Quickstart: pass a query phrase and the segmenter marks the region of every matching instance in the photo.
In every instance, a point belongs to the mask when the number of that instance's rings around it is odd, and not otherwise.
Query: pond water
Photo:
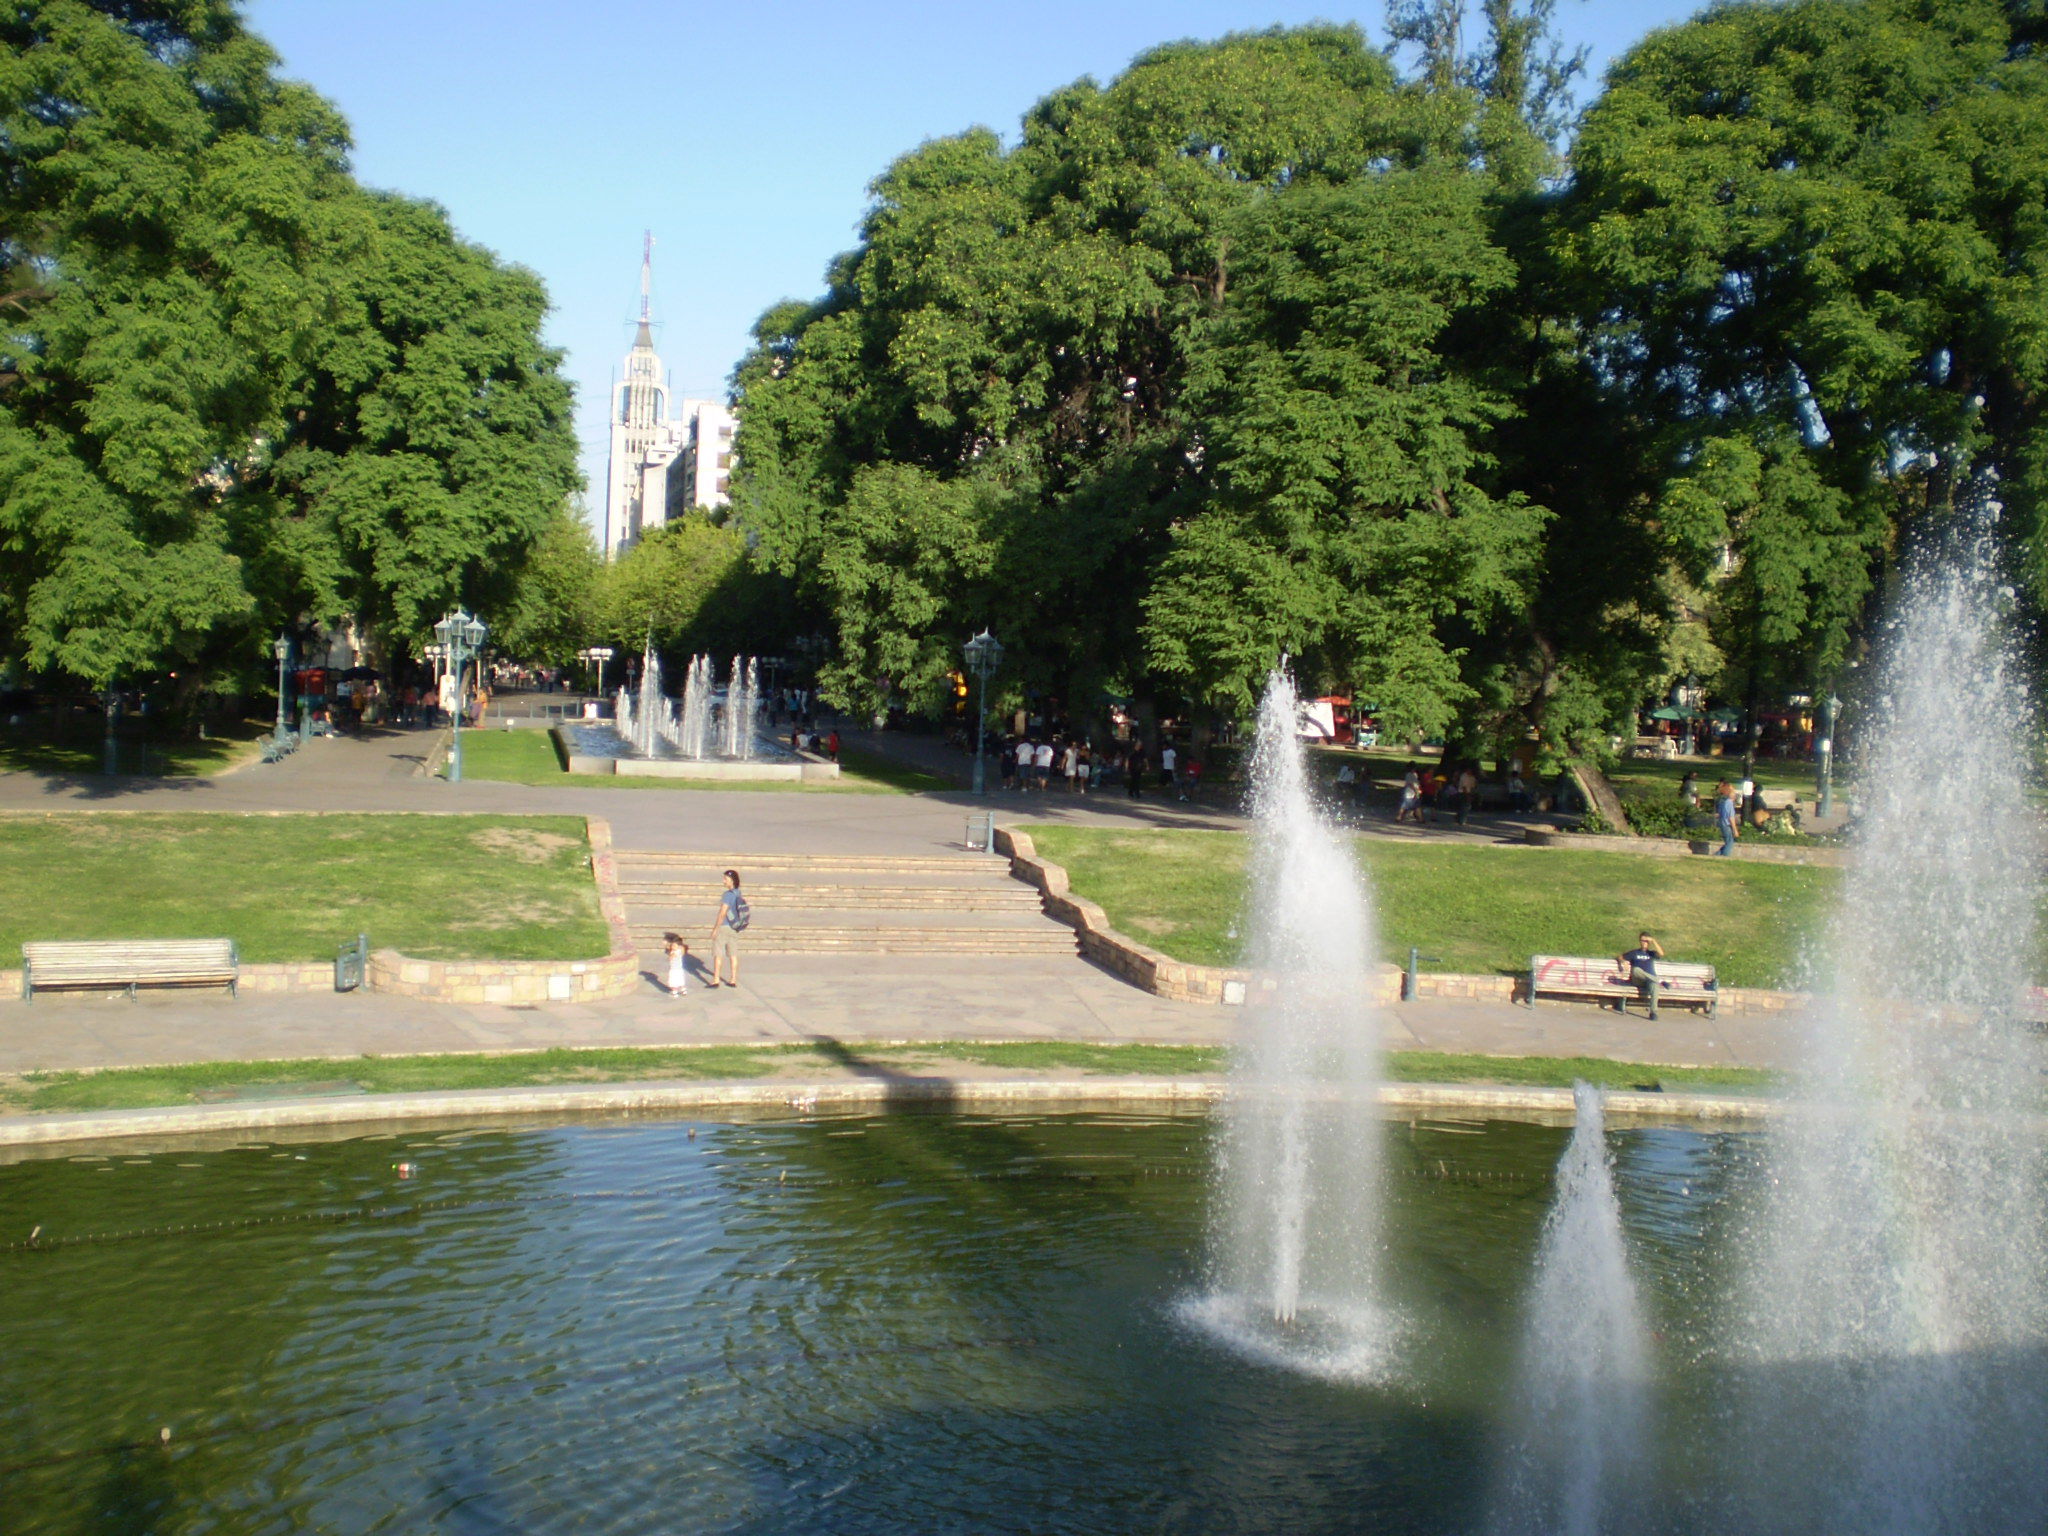
[[[1405,1323],[1400,1377],[1376,1385],[1320,1380],[1234,1355],[1178,1319],[1200,1282],[1211,1122],[1094,1114],[1007,1118],[901,1113],[795,1122],[603,1122],[51,1158],[0,1168],[0,1532],[883,1532],[887,1531],[1440,1532],[1482,1529],[1513,1366],[1520,1305],[1565,1131],[1518,1123],[1388,1123],[1390,1286]],[[1642,1127],[1610,1132],[1618,1196],[1658,1350],[1672,1530],[1696,1529],[1685,1459],[1715,1395],[1703,1354],[1724,1212],[1756,1175],[1747,1137]]]

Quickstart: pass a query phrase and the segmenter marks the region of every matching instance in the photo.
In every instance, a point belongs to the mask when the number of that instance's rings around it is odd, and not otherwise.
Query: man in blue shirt
[[[1646,1006],[1649,1019],[1655,1021],[1658,1016],[1658,983],[1655,964],[1664,956],[1661,947],[1649,933],[1640,933],[1638,947],[1619,956],[1618,960],[1622,973],[1637,987]]]
[[[730,961],[730,980],[723,982],[725,986],[737,987],[740,961],[739,934],[747,919],[747,906],[740,892],[740,876],[736,870],[728,869],[723,874],[724,887],[714,912],[711,932],[713,961],[710,987],[716,990],[721,984],[721,973]]]

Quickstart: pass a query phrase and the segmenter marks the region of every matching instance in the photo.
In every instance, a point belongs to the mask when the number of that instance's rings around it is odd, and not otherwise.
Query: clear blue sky
[[[608,389],[635,314],[641,230],[654,231],[657,342],[678,390],[720,396],[756,317],[775,300],[819,293],[827,260],[853,244],[869,181],[898,155],[928,139],[984,123],[1014,142],[1021,113],[1047,92],[1087,73],[1107,81],[1137,53],[1162,41],[1322,19],[1355,20],[1377,37],[1381,5],[1350,9],[1282,0],[1045,0],[991,5],[981,0],[725,0],[250,0],[246,13],[286,66],[340,107],[353,128],[360,180],[440,202],[464,236],[540,273],[556,306],[547,330],[576,385],[584,470],[601,502]],[[1693,13],[1694,0],[1561,0],[1558,23],[1567,42],[1591,46],[1593,75],[1647,31]]]

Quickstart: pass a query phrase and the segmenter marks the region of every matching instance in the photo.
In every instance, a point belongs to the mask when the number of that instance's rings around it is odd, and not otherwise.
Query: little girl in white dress
[[[686,943],[677,933],[671,932],[665,935],[665,951],[667,958],[667,988],[671,996],[683,996],[687,990],[686,963],[689,951]]]

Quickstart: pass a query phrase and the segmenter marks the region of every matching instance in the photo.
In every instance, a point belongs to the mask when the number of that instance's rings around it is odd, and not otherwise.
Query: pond
[[[1014,1118],[898,1113],[847,1118],[516,1125],[210,1149],[104,1150],[0,1166],[0,1531],[10,1532],[942,1531],[1439,1532],[1481,1528],[1513,1366],[1518,1313],[1565,1131],[1520,1123],[1388,1122],[1389,1266],[1405,1327],[1401,1376],[1378,1385],[1322,1381],[1233,1355],[1178,1319],[1199,1284],[1212,1127],[1206,1118],[1081,1114]],[[1723,1213],[1755,1172],[1750,1139],[1677,1128],[1611,1131],[1618,1197],[1663,1362],[1666,1437],[1681,1447],[1708,1409],[1712,1368],[1699,1366]],[[1680,1454],[1672,1528],[1692,1528]]]

